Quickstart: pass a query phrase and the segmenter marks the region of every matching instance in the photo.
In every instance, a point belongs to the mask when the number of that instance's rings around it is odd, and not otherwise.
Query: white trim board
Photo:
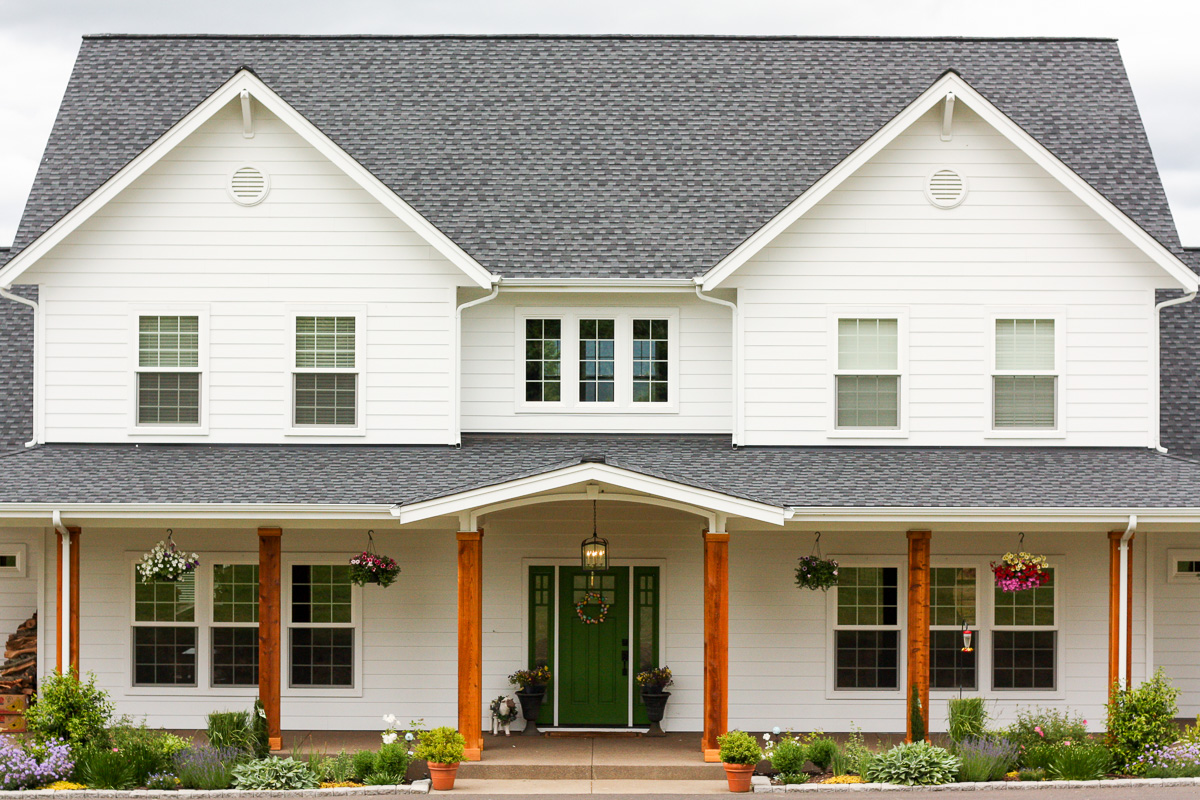
[[[974,89],[956,73],[948,72],[838,164],[826,173],[793,202],[739,245],[703,276],[703,290],[710,291],[717,288],[737,270],[822,200],[932,108],[950,96],[965,104],[1121,234],[1176,281],[1187,292],[1196,292],[1200,286],[1200,279],[1177,257],[1033,137]]]
[[[247,92],[347,175],[480,287],[490,289],[498,279],[297,111],[251,72],[243,69],[191,111],[96,190],[16,255],[0,271],[0,286],[9,287],[37,261],[228,104]]]

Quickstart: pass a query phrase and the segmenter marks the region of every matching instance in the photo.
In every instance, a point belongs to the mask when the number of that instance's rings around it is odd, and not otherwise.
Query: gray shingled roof
[[[0,297],[0,453],[20,447],[32,437],[33,377],[33,310],[21,304]],[[37,286],[18,286],[13,288],[15,294],[36,300],[38,295]],[[0,251],[0,265],[4,260],[4,254]]]
[[[0,502],[66,502],[407,504],[580,463],[582,458],[599,455],[617,467],[776,506],[841,507],[979,507],[1131,508],[1200,506],[1200,464],[1138,448],[1060,448],[757,447],[732,450],[726,436],[651,435],[647,436],[495,435],[466,435],[461,449],[433,446],[392,446],[47,445],[0,457]]]
[[[704,272],[788,204],[948,70],[955,71],[1169,248],[1179,248],[1172,217],[1115,41],[1091,39],[954,39],[661,37],[187,37],[85,37],[14,244],[22,249],[245,65],[488,269],[506,276],[690,277]]]
[[[1171,453],[1200,460],[1200,298],[1189,303],[1164,309],[1161,313],[1160,341],[1161,409],[1162,443]],[[1200,273],[1200,248],[1188,248],[1184,250],[1184,259],[1194,271]],[[1179,295],[1159,292],[1159,299]]]

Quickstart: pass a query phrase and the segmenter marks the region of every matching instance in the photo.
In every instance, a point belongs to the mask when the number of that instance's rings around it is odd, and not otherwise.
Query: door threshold
[[[550,728],[540,728],[541,732],[547,736],[564,738],[576,737],[631,738],[643,736],[649,728],[623,728],[601,727],[552,727]]]

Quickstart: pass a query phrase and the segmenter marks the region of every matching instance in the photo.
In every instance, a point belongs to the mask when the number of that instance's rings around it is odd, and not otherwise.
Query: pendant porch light
[[[596,572],[607,571],[609,566],[608,559],[608,541],[598,536],[597,521],[597,501],[593,499],[593,534],[581,543],[581,568],[590,573],[593,578]]]

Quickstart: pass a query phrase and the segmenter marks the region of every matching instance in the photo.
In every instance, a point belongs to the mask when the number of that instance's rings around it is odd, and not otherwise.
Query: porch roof
[[[602,457],[608,466],[775,507],[840,508],[1036,508],[1177,509],[1200,508],[1200,463],[1139,448],[1015,447],[944,448],[886,447],[750,447],[733,450],[726,435],[611,435],[477,434],[464,436],[461,449],[442,446],[50,444],[0,456],[0,506],[15,504],[299,504],[328,505],[411,504],[546,473]]]

